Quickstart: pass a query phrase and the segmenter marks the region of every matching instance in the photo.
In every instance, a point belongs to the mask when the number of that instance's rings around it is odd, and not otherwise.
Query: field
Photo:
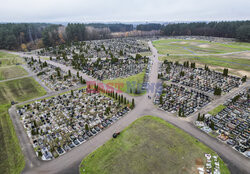
[[[28,74],[20,65],[16,65],[23,63],[23,59],[18,56],[13,54],[11,54],[4,52],[0,52],[0,80],[4,80],[14,78],[23,76]]]
[[[152,54],[152,52],[140,52],[139,54],[142,56],[151,56]]]
[[[220,105],[218,106],[211,111],[207,112],[210,114],[215,116],[215,115],[225,108],[227,107],[223,105]]]
[[[23,63],[23,61],[20,57],[16,55],[3,52],[0,52],[0,67],[8,66],[13,65],[15,65],[19,63]]]
[[[15,130],[13,126],[12,121],[8,113],[8,109],[10,106],[10,104],[1,104],[0,107],[0,169],[1,173],[9,174],[16,173],[21,173],[21,172],[25,165],[24,157],[20,148],[18,139],[16,135]]]
[[[139,174],[152,173],[196,173],[196,168],[199,166],[204,165],[205,159],[204,154],[209,153],[214,155],[217,154],[200,142],[186,133],[161,119],[156,117],[146,116],[137,120],[124,130],[121,133],[116,139],[112,139],[86,157],[80,165],[80,174],[89,173],[93,174],[97,173],[110,174],[120,174],[135,173]],[[221,173],[226,174],[230,172],[221,159],[220,160]]]
[[[239,70],[250,71],[250,59],[239,58],[226,56],[203,56],[187,55],[179,56],[175,55],[172,55],[168,56],[163,56],[159,57],[159,60],[166,60],[183,62],[188,60],[192,62],[196,62],[204,65],[219,66],[223,67],[228,68]]]
[[[10,173],[20,173],[24,167],[25,163],[24,159],[14,128],[10,117],[8,113],[8,109],[10,106],[10,102],[14,100],[19,102],[45,95],[46,91],[32,78],[22,78],[24,79],[13,80],[5,82],[0,82],[0,169],[1,173],[9,174]]]
[[[46,60],[50,60],[50,58],[48,57],[40,57],[41,59]]]
[[[200,40],[192,40],[170,39],[166,39],[164,40],[160,40],[152,42],[157,49],[159,53],[159,60],[163,61],[164,60],[169,60],[174,62],[177,61],[182,62],[186,61],[195,62],[199,66],[209,65],[211,69],[218,70],[216,71],[221,71],[225,68],[229,68],[229,73],[232,74],[242,76],[246,75],[250,77],[250,47],[250,43],[232,42],[228,43],[224,43],[212,42]],[[249,52],[238,52],[240,51],[249,51]]]
[[[42,96],[46,94],[46,91],[40,86],[38,82],[37,82],[32,78],[23,78],[21,79],[8,81],[6,82],[0,82],[0,104],[8,104],[12,101],[26,101],[26,100],[40,96]]]
[[[21,66],[9,66],[5,67],[0,67],[0,80],[4,80],[13,78],[20,77],[25,75],[29,75],[28,74]]]
[[[250,44],[248,43],[238,43],[234,42],[230,43],[222,43],[212,42],[201,40],[193,40],[173,39],[163,39],[155,41],[153,43],[154,47],[155,46],[159,53],[164,55],[169,54],[217,54],[242,51],[250,50]]]
[[[127,77],[128,78],[119,78],[112,80],[104,80],[103,83],[107,84],[116,88],[118,88],[118,84],[119,84],[121,88],[119,89],[122,91],[126,93],[130,93],[128,94],[135,96],[140,95],[142,95],[146,92],[142,92],[139,94],[134,94],[135,90],[134,87],[132,90],[131,88],[132,92],[131,94],[130,87],[131,86],[132,88],[134,83],[136,87],[138,83],[139,84],[142,84],[143,82],[143,81],[145,74],[145,69],[144,71],[135,75]]]

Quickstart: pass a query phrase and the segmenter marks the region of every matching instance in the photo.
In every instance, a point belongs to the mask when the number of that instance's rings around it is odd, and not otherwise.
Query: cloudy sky
[[[159,21],[196,21],[241,20],[250,20],[250,0],[1,0],[0,13],[0,22],[119,22],[131,22],[138,21],[142,22]]]

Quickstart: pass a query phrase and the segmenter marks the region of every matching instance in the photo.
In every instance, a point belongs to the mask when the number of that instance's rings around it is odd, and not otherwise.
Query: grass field
[[[151,56],[152,54],[152,52],[148,51],[150,52],[140,52],[139,54],[142,56]]]
[[[204,165],[205,159],[204,154],[209,153],[215,155],[216,153],[200,142],[183,131],[179,129],[159,118],[150,116],[146,116],[137,120],[124,130],[121,133],[116,139],[112,139],[86,157],[80,165],[80,173],[84,174],[87,173],[96,174],[100,173],[105,174],[121,174],[134,173],[138,174],[153,173],[174,173],[196,173],[197,166]],[[226,174],[230,172],[221,159],[219,159],[221,169],[221,173]]]
[[[16,65],[18,63],[23,63],[22,57],[21,59],[20,57],[16,55],[3,52],[0,52],[0,67],[3,67],[12,65]]]
[[[0,59],[3,58],[20,58],[20,57],[14,54],[10,54],[5,52],[1,52],[0,50]]]
[[[41,59],[46,60],[50,60],[50,58],[48,57],[40,57]]]
[[[145,69],[144,71],[135,75],[127,77],[128,78],[119,78],[112,80],[104,80],[103,83],[107,84],[116,88],[118,88],[118,85],[116,84],[120,84],[120,90],[131,95],[136,96],[145,94],[145,90],[143,93],[143,91],[139,94],[134,94],[135,90],[133,87],[133,85],[134,83],[136,87],[138,83],[139,84],[142,84],[143,82],[143,81],[145,74]],[[132,93],[130,93],[130,86],[132,89]]]
[[[240,43],[235,42],[229,43],[222,43],[212,42],[201,40],[193,40],[173,39],[162,39],[160,40],[154,41],[153,44],[156,48],[158,50],[159,54],[165,54],[163,55],[170,54],[194,54],[192,53],[201,54],[216,54],[232,52],[243,51],[250,50],[250,43]]]
[[[218,113],[225,108],[227,107],[223,105],[220,105],[218,106],[212,110],[208,112],[210,114],[214,116]]]
[[[7,174],[20,173],[24,167],[25,164],[24,157],[21,150],[11,119],[8,113],[8,109],[12,100],[20,102],[44,95],[47,93],[33,78],[24,78],[22,79],[15,80],[4,82],[0,82],[0,169],[1,173]]]
[[[26,100],[40,96],[42,96],[46,94],[46,91],[40,86],[38,82],[37,82],[32,78],[23,78],[21,79],[8,81],[6,82],[0,82],[0,104],[3,104],[10,103],[10,101],[26,101]]]
[[[16,135],[15,130],[13,126],[12,121],[8,113],[8,109],[10,106],[10,104],[1,104],[0,107],[0,169],[1,173],[8,174],[21,173],[21,172],[25,165],[24,157],[21,150],[18,139]]]
[[[28,74],[21,66],[19,66],[13,65],[15,66],[1,67],[0,68],[0,80],[4,80],[13,78],[20,77],[25,75],[29,75]]]
[[[205,65],[218,66],[223,67],[240,70],[249,71],[250,71],[250,59],[240,58],[235,57],[219,56],[197,56],[193,55],[179,56],[172,55],[168,56],[163,56],[159,57],[159,60],[164,61],[162,60],[178,61],[182,62],[188,60],[192,62],[196,62]]]

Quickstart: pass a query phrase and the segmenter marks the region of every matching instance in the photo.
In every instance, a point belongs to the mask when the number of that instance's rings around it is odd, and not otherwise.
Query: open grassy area
[[[140,52],[139,54],[142,56],[151,56],[152,54],[152,52],[148,51],[150,52]]]
[[[46,60],[50,60],[50,58],[48,57],[40,57],[41,59]]]
[[[25,165],[24,157],[21,150],[18,139],[16,135],[15,130],[13,126],[12,121],[8,113],[8,109],[10,106],[10,104],[1,104],[0,107],[0,169],[1,173],[8,174],[21,173],[21,172]]]
[[[0,67],[0,80],[4,80],[18,77],[21,77],[25,75],[28,75],[28,73],[20,66],[13,65],[15,66]]]
[[[46,91],[40,86],[38,82],[37,82],[32,78],[23,78],[21,79],[13,80],[5,82],[0,82],[0,104],[4,104],[9,103],[12,101],[25,101],[29,99],[45,95],[46,93]]]
[[[124,92],[134,96],[141,95],[145,94],[145,91],[143,91],[139,94],[135,94],[135,89],[137,86],[138,83],[140,87],[143,82],[143,81],[145,74],[145,69],[144,71],[135,75],[127,77],[128,78],[119,78],[112,80],[104,80],[103,83],[107,84],[116,88],[120,87],[120,90]],[[132,89],[132,94],[131,92]]]
[[[46,91],[32,78],[24,78],[22,79],[15,80],[4,82],[0,82],[0,169],[1,173],[9,174],[16,173],[21,173],[21,172],[25,165],[24,157],[20,148],[18,139],[15,133],[15,129],[14,128],[10,117],[8,113],[8,109],[10,106],[10,102],[14,100],[19,102],[31,99],[37,97],[45,95]]]
[[[192,53],[201,54],[215,54],[233,52],[241,51],[250,50],[250,44],[248,43],[236,43],[238,42],[224,43],[212,42],[201,40],[194,40],[174,39],[162,39],[160,40],[154,41],[153,44],[156,48],[158,50],[159,54],[165,54],[163,55],[170,54],[194,54]]]
[[[16,55],[3,52],[0,52],[0,67],[3,67],[12,65],[16,65],[18,63],[23,63],[22,57],[21,59],[20,57]]]
[[[121,133],[116,139],[111,139],[98,149],[87,156],[80,165],[80,174],[89,173],[93,174],[97,173],[108,174],[121,174],[134,173],[138,174],[153,173],[196,173],[197,166],[204,165],[205,161],[204,153],[209,153],[216,156],[216,153],[200,142],[183,131],[159,118],[150,116],[146,116],[139,119],[134,122],[124,130]],[[230,173],[228,169],[221,159],[219,159],[221,173],[225,174]]]
[[[215,115],[225,108],[227,107],[223,105],[220,105],[218,106],[212,110],[208,112],[210,114],[215,116]]]
[[[163,56],[159,57],[159,60],[164,61],[162,60],[178,61],[182,62],[188,60],[192,62],[196,62],[201,64],[213,66],[217,66],[234,69],[248,71],[250,71],[250,59],[245,59],[234,57],[216,56],[197,56],[193,55],[179,56],[169,55],[171,56]]]
[[[1,52],[0,50],[0,59],[3,58],[20,58],[20,57],[14,54],[10,54],[5,52]]]

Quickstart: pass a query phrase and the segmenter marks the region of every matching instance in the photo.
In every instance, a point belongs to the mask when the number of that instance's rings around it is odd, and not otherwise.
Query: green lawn
[[[39,57],[42,59],[46,60],[50,60],[50,58],[48,57]]]
[[[36,82],[33,78],[29,77],[30,78],[25,78],[14,80],[9,81],[5,82],[0,82],[0,104],[3,104],[10,103],[10,101],[25,101],[29,99],[34,98],[45,95],[46,93],[46,91],[40,86],[38,82]]]
[[[223,105],[220,105],[218,106],[212,110],[208,112],[210,114],[215,116],[215,115],[225,108],[227,107]]]
[[[206,146],[188,134],[163,120],[159,118],[151,116],[146,116],[139,119],[134,122],[124,130],[121,133],[116,139],[111,139],[98,149],[87,156],[80,164],[80,173],[85,174],[85,173],[98,174],[100,173],[105,174],[121,174],[134,173],[138,174],[153,173],[196,173],[197,165],[205,164],[205,159],[204,154],[209,153],[216,156],[216,153]],[[221,159],[219,158],[221,173],[225,174],[230,173],[228,169]]]
[[[18,63],[23,63],[22,57],[21,59],[20,57],[16,55],[3,52],[0,52],[0,67],[8,66],[17,64]]]
[[[10,54],[5,52],[1,52],[0,50],[0,59],[3,58],[20,58],[20,57],[14,54]]]
[[[195,53],[200,54],[215,54],[233,52],[241,51],[250,50],[250,44],[248,43],[233,42],[229,43],[222,43],[212,42],[201,40],[194,40],[174,39],[163,39],[155,41],[154,40],[153,44],[156,48],[160,54],[165,54],[163,55],[170,54],[191,54]]]
[[[0,169],[1,173],[8,174],[21,173],[25,165],[24,157],[21,150],[18,139],[16,135],[15,130],[13,126],[12,121],[8,113],[8,109],[10,106],[10,104],[1,104],[0,107]]]
[[[20,77],[27,75],[29,74],[20,66],[16,66],[16,65],[14,66],[0,67],[0,80],[4,80],[13,78]]]
[[[24,78],[22,79],[15,80],[4,82],[0,82],[0,169],[1,173],[8,174],[17,173],[21,173],[25,165],[24,157],[21,150],[11,119],[8,113],[8,109],[12,100],[20,102],[44,95],[47,93],[33,78]]]
[[[142,56],[151,56],[152,54],[152,52],[148,51],[150,52],[140,52],[139,54]]]
[[[192,55],[180,56],[171,55],[169,56],[163,56],[159,57],[159,60],[164,61],[162,60],[178,61],[182,62],[188,60],[192,62],[195,62],[206,65],[217,66],[234,69],[248,71],[250,71],[250,59],[247,59],[237,58],[237,56],[233,57],[217,56],[196,56]]]
[[[135,89],[136,88],[137,84],[142,84],[145,74],[145,69],[144,71],[135,75],[127,77],[128,78],[119,78],[112,80],[104,80],[103,83],[108,84],[113,87],[118,88],[118,86],[120,86],[120,90],[131,95],[136,96],[145,94],[145,91],[143,91],[139,94],[135,94]],[[132,89],[132,94],[131,92]],[[134,89],[134,85],[135,87]]]

